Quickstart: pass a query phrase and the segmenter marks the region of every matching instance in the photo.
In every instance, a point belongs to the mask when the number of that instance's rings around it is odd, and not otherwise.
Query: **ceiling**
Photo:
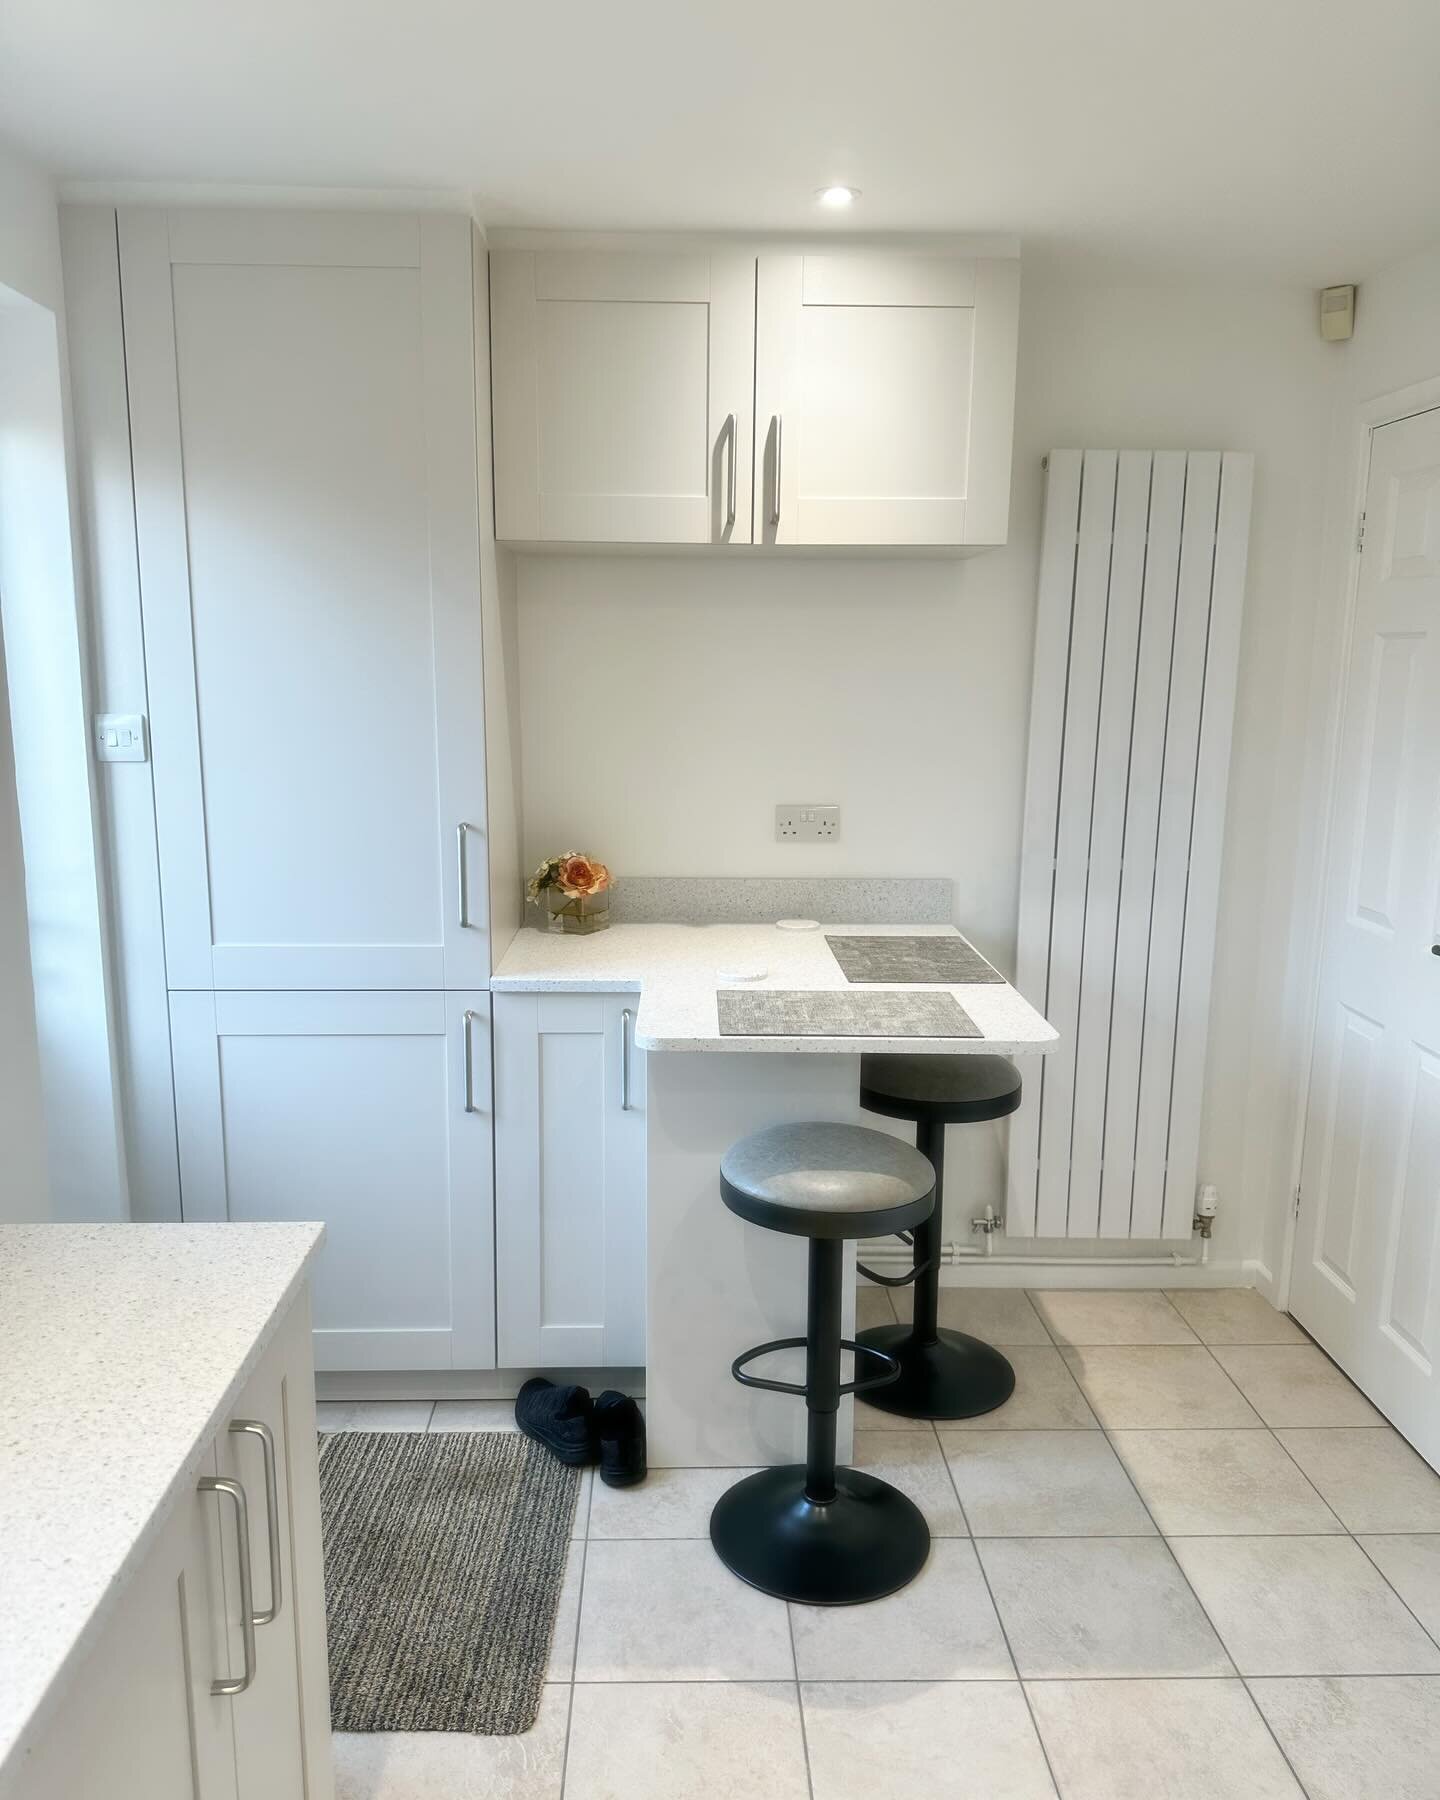
[[[826,229],[814,190],[832,181],[863,189],[846,230],[1015,232],[1030,251],[1108,259],[1203,278],[1340,283],[1440,239],[1440,4],[1422,0],[987,0],[617,0],[498,5],[479,0],[7,0],[0,9],[0,133],[68,180],[449,190],[469,193],[487,224],[610,228]]]

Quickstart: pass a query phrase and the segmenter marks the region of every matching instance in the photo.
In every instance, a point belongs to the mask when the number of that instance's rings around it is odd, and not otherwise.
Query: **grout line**
[[[566,1715],[564,1741],[562,1747],[559,1796],[559,1800],[564,1800],[564,1793],[568,1778],[568,1762],[573,1721],[575,1686],[573,1679],[567,1689]]]
[[[807,1787],[811,1800],[815,1800],[813,1773],[811,1769],[804,1701],[798,1670],[798,1655],[795,1644],[792,1603],[784,1601],[792,1657],[793,1683],[800,1723]]]
[[[1245,1677],[1233,1669],[1229,1674],[1170,1672],[1162,1674],[1141,1671],[1114,1675],[1063,1674],[1026,1676],[969,1674],[951,1677],[906,1677],[883,1673],[868,1677],[830,1678],[806,1678],[800,1686],[910,1686],[927,1689],[972,1685],[996,1688],[1006,1685],[1149,1683],[1189,1682],[1197,1685],[1276,1680],[1307,1681],[1356,1681],[1423,1680],[1440,1686],[1440,1674],[1433,1670],[1398,1670],[1381,1673],[1316,1675],[1312,1673],[1279,1671]],[[793,1686],[787,1678],[774,1676],[694,1677],[655,1678],[625,1675],[568,1682],[554,1681],[541,1684],[550,1687],[579,1686],[595,1689],[626,1687],[658,1687]]]

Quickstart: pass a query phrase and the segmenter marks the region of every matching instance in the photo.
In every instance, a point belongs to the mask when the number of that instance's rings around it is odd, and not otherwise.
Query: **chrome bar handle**
[[[777,413],[773,416],[774,436],[773,484],[773,501],[770,517],[770,523],[778,527],[781,515],[783,464],[783,416]]]
[[[469,891],[467,845],[467,836],[469,832],[478,828],[462,820],[456,827],[458,880],[458,923],[461,928],[469,928],[471,923],[469,912]]]
[[[276,1449],[273,1433],[267,1424],[260,1420],[236,1419],[230,1425],[231,1434],[258,1436],[262,1447],[264,1466],[270,1590],[270,1604],[268,1609],[253,1612],[253,1624],[258,1627],[274,1622],[282,1606],[282,1565]]]
[[[737,485],[738,429],[737,415],[733,412],[727,415],[723,432],[728,433],[729,447],[727,486],[727,509],[725,534],[733,532],[737,517]]]
[[[628,1008],[621,1011],[621,1039],[622,1111],[631,1110],[630,1089],[631,1082],[630,1037],[632,1018],[631,1012]]]
[[[256,1671],[256,1654],[252,1574],[250,1554],[248,1508],[244,1489],[238,1482],[227,1478],[206,1475],[199,1478],[199,1491],[226,1495],[233,1502],[236,1514],[237,1546],[240,1592],[240,1618],[245,1669],[241,1677],[211,1680],[211,1694],[216,1697],[242,1693],[252,1684]]]
[[[474,1093],[474,1064],[473,1023],[479,1015],[474,1009],[467,1009],[462,1017],[464,1068],[464,1112],[473,1114],[477,1111]]]

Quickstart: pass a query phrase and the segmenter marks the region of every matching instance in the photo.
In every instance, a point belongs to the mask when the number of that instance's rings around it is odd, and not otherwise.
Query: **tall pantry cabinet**
[[[328,1230],[313,1288],[320,1369],[494,1367],[488,900],[472,234],[468,219],[438,215],[125,209],[114,215],[153,781],[154,825],[174,1079],[181,1215],[188,1219],[324,1218]]]

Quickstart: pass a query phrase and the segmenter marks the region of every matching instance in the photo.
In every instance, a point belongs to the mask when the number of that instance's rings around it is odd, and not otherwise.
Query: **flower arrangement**
[[[610,873],[604,864],[584,853],[570,851],[547,859],[539,865],[526,887],[531,903],[540,904],[542,895],[546,896],[550,930],[583,933],[604,929],[608,925]]]

